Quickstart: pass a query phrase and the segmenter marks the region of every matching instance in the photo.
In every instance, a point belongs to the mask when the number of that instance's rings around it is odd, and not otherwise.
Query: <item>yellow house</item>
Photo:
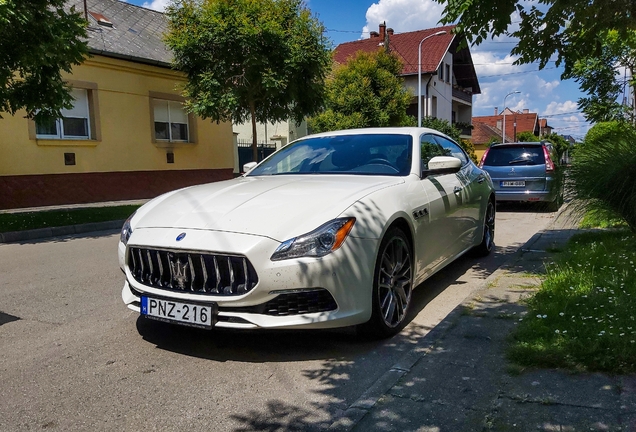
[[[63,111],[60,119],[45,124],[26,119],[23,112],[0,120],[0,209],[145,198],[150,198],[167,191],[190,185],[232,178],[236,160],[231,123],[216,123],[189,115],[183,110],[179,87],[186,81],[184,75],[169,68],[171,55],[161,39],[167,25],[163,14],[116,0],[88,0],[89,42],[91,57],[65,77],[70,85],[75,101],[73,109]],[[83,0],[73,0],[78,10],[84,12]]]

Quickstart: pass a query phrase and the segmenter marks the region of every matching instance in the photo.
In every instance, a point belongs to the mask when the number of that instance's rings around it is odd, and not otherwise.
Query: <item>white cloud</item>
[[[549,103],[544,111],[544,115],[552,115],[556,114],[569,113],[578,111],[578,104],[575,102],[569,100],[563,103],[553,102]]]
[[[143,7],[163,12],[172,0],[154,0],[150,2],[144,2],[142,5]]]
[[[366,13],[366,24],[363,29],[363,37],[369,37],[369,31],[378,31],[378,25],[385,21],[388,27],[394,29],[396,33],[405,32],[437,27],[441,18],[444,6],[432,0],[380,0],[376,3],[373,3],[368,9]]]

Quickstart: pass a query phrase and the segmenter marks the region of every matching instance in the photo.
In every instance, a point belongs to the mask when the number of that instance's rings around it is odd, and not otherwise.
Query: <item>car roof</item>
[[[424,133],[432,133],[447,137],[447,135],[434,129],[422,127],[376,127],[372,128],[363,128],[342,130],[332,131],[309,135],[300,139],[311,137],[324,137],[335,136],[350,135],[373,134],[385,134],[408,135],[418,136]]]
[[[536,145],[536,146],[548,144],[550,143],[543,141],[540,142],[514,142],[498,143],[494,143],[490,146],[492,147],[501,146],[518,146],[525,145],[523,146],[532,145]]]

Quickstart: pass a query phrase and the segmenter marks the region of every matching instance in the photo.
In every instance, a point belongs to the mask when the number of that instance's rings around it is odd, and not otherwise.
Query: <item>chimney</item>
[[[523,114],[529,114],[529,109],[523,109]]]
[[[494,110],[494,115],[497,116],[498,114],[498,107],[495,107]]]
[[[386,22],[383,22],[383,23],[379,25],[379,37],[383,40],[384,40],[386,32]]]
[[[370,37],[371,39],[375,38],[379,38],[379,33],[375,31],[371,31],[370,33]]]
[[[389,36],[392,36],[394,33],[394,29],[390,28],[389,28],[386,30]]]

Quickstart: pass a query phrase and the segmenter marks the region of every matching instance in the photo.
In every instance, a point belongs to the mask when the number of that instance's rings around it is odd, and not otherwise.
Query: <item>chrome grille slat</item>
[[[240,256],[217,254],[209,254],[198,252],[183,252],[175,250],[165,250],[130,246],[127,264],[134,279],[138,282],[147,286],[166,290],[208,295],[234,296],[244,294],[252,290],[258,282],[258,277],[254,268],[246,257]]]

